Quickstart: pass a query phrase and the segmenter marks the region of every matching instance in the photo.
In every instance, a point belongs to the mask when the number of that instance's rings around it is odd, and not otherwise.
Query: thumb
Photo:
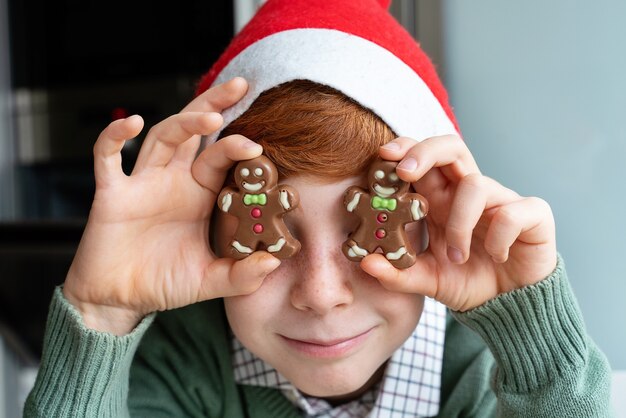
[[[437,282],[424,257],[418,257],[414,265],[406,269],[396,269],[382,254],[377,253],[366,256],[360,264],[363,271],[377,279],[385,289],[396,292],[422,294],[429,297],[434,298],[437,293]]]
[[[221,258],[214,261],[205,269],[205,273],[201,282],[201,287],[198,292],[198,302],[219,297],[226,297],[250,294],[257,290],[263,282],[266,276],[275,270],[282,263],[279,259],[266,252],[259,251],[254,253],[242,260],[237,261],[227,258]]]

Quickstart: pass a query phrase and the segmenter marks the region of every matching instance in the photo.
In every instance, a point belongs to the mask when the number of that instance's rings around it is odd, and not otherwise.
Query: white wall
[[[550,202],[556,217],[558,246],[565,259],[569,276],[582,308],[590,334],[606,354],[615,369],[626,369],[626,218],[624,208],[626,204],[626,46],[626,2],[618,0],[578,1],[572,0],[503,2],[496,0],[445,0],[443,13],[444,25],[445,79],[466,141],[475,154],[484,172],[523,194],[540,196]]]

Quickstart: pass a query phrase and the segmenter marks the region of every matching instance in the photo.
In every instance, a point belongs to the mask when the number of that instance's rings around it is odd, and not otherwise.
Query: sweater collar
[[[305,396],[270,365],[246,349],[233,334],[231,342],[233,367],[235,379],[238,384],[258,386],[279,389],[295,405],[303,411],[307,417],[377,417],[382,416],[407,417],[435,417],[439,412],[441,379],[445,334],[446,312],[445,306],[429,298],[425,298],[424,307],[420,321],[411,336],[392,354],[381,382],[356,400],[334,407],[322,399]]]

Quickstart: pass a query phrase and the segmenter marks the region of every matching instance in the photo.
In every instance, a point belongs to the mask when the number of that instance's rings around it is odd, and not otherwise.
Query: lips
[[[319,358],[336,358],[345,356],[356,350],[363,345],[372,332],[373,328],[364,332],[347,338],[325,339],[320,339],[310,338],[300,339],[290,338],[280,334],[280,336],[290,348],[305,356]]]

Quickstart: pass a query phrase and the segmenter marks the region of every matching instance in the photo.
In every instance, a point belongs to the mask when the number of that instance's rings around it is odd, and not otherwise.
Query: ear
[[[390,7],[392,0],[377,0],[381,7],[385,8],[383,9],[388,9]]]

